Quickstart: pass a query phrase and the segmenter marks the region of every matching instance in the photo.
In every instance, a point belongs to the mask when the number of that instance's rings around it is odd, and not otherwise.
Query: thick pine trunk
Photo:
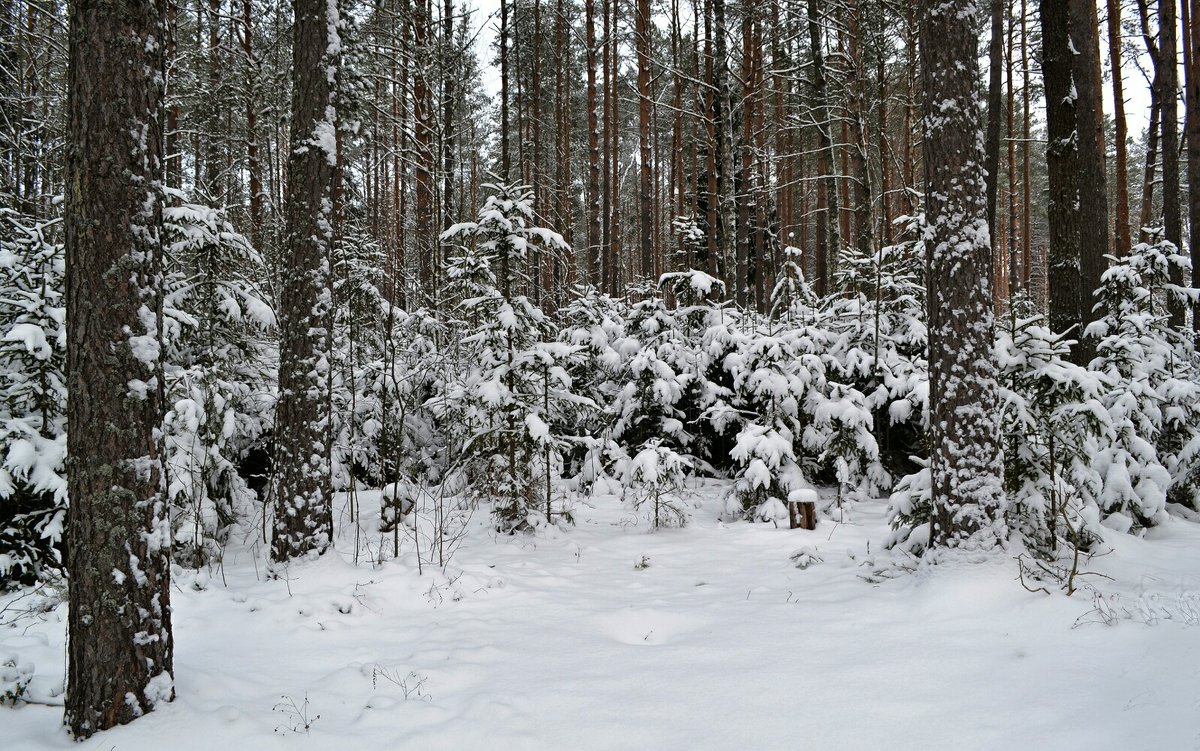
[[[1078,210],[1079,183],[1076,121],[1077,97],[1073,96],[1069,14],[1066,2],[1042,0],[1040,14],[1043,38],[1042,68],[1045,88],[1048,140],[1046,157],[1049,183],[1048,219],[1049,223],[1049,285],[1053,292],[1049,301],[1051,326],[1055,331],[1064,332],[1079,325],[1080,295],[1078,260],[1081,215]],[[1071,336],[1079,337],[1076,329]]]
[[[1048,134],[1047,159],[1050,187],[1048,213],[1050,232],[1050,261],[1049,276],[1051,325],[1057,332],[1074,328],[1072,335],[1078,338],[1093,315],[1093,291],[1098,287],[1108,249],[1108,210],[1102,134],[1103,120],[1100,108],[1100,84],[1097,66],[1099,51],[1094,9],[1089,10],[1089,0],[1070,0],[1064,3],[1044,0],[1041,9],[1043,36],[1043,67],[1046,91]],[[1084,339],[1072,351],[1077,363],[1088,361],[1090,347]]]
[[[332,290],[333,194],[336,160],[336,103],[328,70],[336,71],[337,58],[327,54],[337,19],[337,4],[332,0],[295,0],[291,144],[285,212],[285,244],[288,262],[282,266],[279,389],[275,426],[276,454],[275,514],[271,558],[279,563],[306,554],[323,552],[331,543],[332,525],[329,419],[329,361]]]
[[[163,88],[165,24],[163,6],[153,0],[78,0],[70,4],[66,220],[66,248],[68,481],[71,504],[66,534],[69,593],[66,723],[77,739],[128,722],[173,697],[169,580],[170,530],[162,487],[158,432],[162,420],[161,317],[163,134]]]
[[[978,165],[982,163],[981,115],[976,94],[978,67],[976,60],[977,38],[970,0],[947,0],[923,5],[920,30],[924,105],[928,256],[931,465],[932,501],[931,544],[938,547],[991,548],[1004,536],[1002,472],[999,427],[998,390],[994,360],[991,261],[985,184]]]
[[[1071,38],[1079,54],[1074,55],[1074,77],[1079,99],[1077,112],[1079,139],[1079,181],[1080,189],[1078,211],[1083,219],[1080,240],[1080,319],[1083,329],[1099,316],[1093,309],[1098,301],[1094,293],[1099,289],[1110,249],[1108,198],[1102,87],[1097,9],[1094,0],[1072,0],[1069,4],[1071,15]],[[1089,361],[1094,350],[1094,341],[1085,337],[1076,348],[1076,359],[1083,364]]]

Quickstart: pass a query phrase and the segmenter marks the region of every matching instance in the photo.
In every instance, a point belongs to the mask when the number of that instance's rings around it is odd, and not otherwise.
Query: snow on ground
[[[850,523],[823,521],[814,533],[717,520],[719,486],[711,483],[696,494],[703,502],[689,528],[655,531],[609,496],[577,508],[578,526],[533,537],[495,537],[482,510],[445,571],[417,570],[410,540],[400,558],[378,567],[352,561],[353,537],[343,537],[342,552],[291,567],[287,581],[262,579],[251,548],[228,552],[223,573],[177,576],[173,593],[178,699],[133,724],[74,745],[61,727],[61,707],[32,704],[0,709],[0,746],[7,750],[53,749],[495,749],[1200,749],[1200,524],[1174,520],[1142,539],[1113,535],[1116,551],[1088,566],[1117,579],[1087,577],[1090,587],[1073,596],[1032,594],[1019,586],[1012,557],[977,564],[949,563],[879,580],[869,562],[886,535],[882,504],[856,507]],[[62,681],[65,612],[61,606],[40,620],[27,618],[0,630],[0,656],[34,664],[33,695],[52,701]],[[788,556],[806,547],[823,561],[800,571]],[[378,495],[363,494],[363,508],[374,507]]]

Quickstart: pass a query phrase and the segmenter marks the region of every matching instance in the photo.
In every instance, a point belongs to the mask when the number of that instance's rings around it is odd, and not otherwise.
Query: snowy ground
[[[288,581],[260,579],[251,549],[229,553],[222,573],[177,576],[173,594],[178,699],[145,718],[76,746],[61,728],[61,706],[26,705],[0,709],[0,745],[5,749],[410,749],[1200,749],[1200,524],[1175,520],[1143,539],[1114,536],[1116,551],[1088,566],[1117,580],[1088,577],[1091,588],[1072,596],[1031,594],[1019,586],[1012,557],[981,564],[947,564],[872,583],[870,559],[886,535],[882,505],[856,507],[851,524],[823,521],[814,533],[716,521],[718,486],[700,490],[701,503],[689,528],[654,532],[611,497],[577,509],[577,527],[532,537],[496,537],[479,511],[446,570],[418,574],[410,540],[399,559],[378,567],[352,561],[352,536],[339,553],[292,567]],[[33,696],[61,704],[65,612],[58,610],[0,629],[0,656],[34,664]],[[802,546],[814,549],[824,561],[799,571],[788,556]],[[377,495],[366,494],[362,506],[375,507]]]

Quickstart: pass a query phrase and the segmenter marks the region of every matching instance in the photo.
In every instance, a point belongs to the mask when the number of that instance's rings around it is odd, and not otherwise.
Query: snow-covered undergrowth
[[[497,535],[486,507],[473,513],[445,568],[418,566],[412,536],[400,535],[400,557],[391,558],[392,537],[378,535],[378,492],[361,492],[362,521],[350,525],[344,498],[338,499],[339,535],[337,552],[290,567],[284,580],[265,579],[258,545],[231,540],[221,567],[177,571],[173,589],[177,700],[134,723],[75,745],[61,724],[66,605],[26,614],[37,596],[0,599],[0,678],[23,682],[30,703],[0,710],[4,749],[485,749],[1033,749],[1191,749],[1200,744],[1200,525],[1174,516],[1138,537],[1106,530],[1111,553],[1088,561],[1086,581],[1075,597],[1037,595],[1022,589],[1011,554],[980,563],[922,566],[882,547],[889,531],[882,500],[851,504],[843,524],[825,517],[812,533],[768,524],[720,521],[729,483],[689,481],[692,517],[687,527],[653,531],[645,514],[613,494],[573,499],[574,528],[550,527],[536,535]]]

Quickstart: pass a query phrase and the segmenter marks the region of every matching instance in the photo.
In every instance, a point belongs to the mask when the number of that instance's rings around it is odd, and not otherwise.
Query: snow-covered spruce
[[[181,201],[164,209],[165,286],[163,335],[166,412],[163,425],[167,495],[170,502],[175,561],[196,567],[217,556],[232,528],[255,519],[259,499],[238,471],[239,462],[272,428],[275,398],[274,367],[274,311],[263,289],[265,266],[259,254],[217,209]]]
[[[1102,398],[1113,433],[1099,448],[1093,464],[1103,482],[1099,505],[1108,525],[1124,532],[1163,522],[1168,497],[1194,507],[1200,495],[1196,448],[1200,437],[1200,364],[1189,333],[1171,326],[1169,305],[1196,300],[1197,290],[1175,286],[1170,280],[1173,269],[1188,277],[1191,261],[1166,240],[1160,239],[1153,243],[1140,243],[1112,264],[1102,276],[1102,287],[1097,293],[1102,314],[1085,332],[1095,342],[1096,357],[1088,367],[1110,384]]]
[[[557,325],[521,291],[527,288],[526,259],[534,248],[551,255],[569,250],[561,236],[534,223],[531,192],[516,185],[493,185],[476,221],[453,226],[442,235],[442,242],[455,248],[448,273],[463,325],[463,369],[444,385],[445,393],[436,403],[442,418],[467,426],[468,432],[462,450],[476,493],[492,501],[497,528],[503,532],[526,531],[571,517],[555,500],[552,481],[562,473],[564,455],[580,439],[574,431],[576,413],[592,408],[591,400],[573,393],[569,364],[583,349],[557,340]]]
[[[29,585],[61,568],[61,545],[67,500],[65,469],[65,313],[63,300],[64,268],[63,248],[58,239],[60,220],[37,221],[6,207],[0,210],[0,374],[0,513],[0,590],[19,584]]]

